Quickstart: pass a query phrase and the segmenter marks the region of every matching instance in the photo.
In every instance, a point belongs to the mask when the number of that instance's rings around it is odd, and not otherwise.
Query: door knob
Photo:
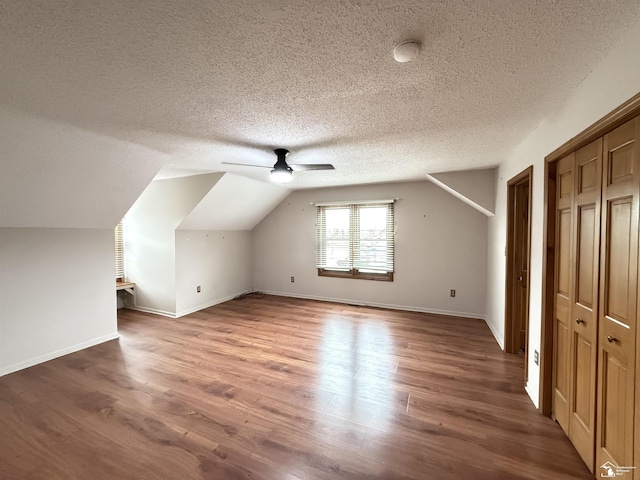
[[[579,324],[586,324],[585,320],[578,318],[576,318],[576,323]]]
[[[620,341],[616,338],[610,335],[607,336],[607,341],[610,343],[616,343]]]

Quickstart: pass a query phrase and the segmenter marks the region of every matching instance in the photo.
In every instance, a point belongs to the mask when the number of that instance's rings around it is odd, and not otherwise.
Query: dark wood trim
[[[574,137],[555,150],[545,157],[546,162],[556,161],[588,144],[636,116],[640,113],[640,92],[633,97]]]
[[[366,280],[385,281],[393,282],[394,277],[393,272],[381,273],[382,274],[366,273],[362,273],[357,269],[353,269],[345,271],[324,269],[322,268],[318,268],[318,276],[322,276],[339,278],[360,279]]]
[[[555,280],[555,222],[556,197],[555,174],[556,162],[616,128],[634,117],[640,115],[640,92],[603,117],[562,145],[545,157],[544,202],[543,236],[545,243],[543,248],[542,293],[541,349],[540,362],[539,408],[544,415],[551,416],[551,407],[553,371],[553,323]]]
[[[556,225],[555,219],[556,203],[556,162],[545,162],[544,207],[543,231],[546,248],[543,248],[542,279],[542,299],[541,310],[543,317],[541,323],[540,368],[539,407],[542,415],[551,416],[552,408],[553,352],[553,321],[554,303],[555,247]]]
[[[514,260],[515,256],[514,245],[514,233],[515,223],[513,218],[516,186],[525,182],[529,183],[528,201],[529,219],[527,237],[528,246],[527,273],[528,277],[526,280],[528,293],[530,288],[531,224],[533,166],[530,166],[511,179],[507,182],[508,192],[507,219],[507,248],[506,257],[505,316],[505,334],[504,339],[505,351],[508,353],[517,353],[518,349],[515,339],[516,334],[513,327],[512,315],[514,290],[513,285],[515,280],[514,275]],[[528,315],[529,293],[527,294],[527,306],[525,310],[527,313],[527,326],[529,313]],[[528,359],[528,353],[525,346],[525,365],[527,365]]]

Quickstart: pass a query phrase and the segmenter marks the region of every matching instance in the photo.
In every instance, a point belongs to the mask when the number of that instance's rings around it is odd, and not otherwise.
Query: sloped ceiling
[[[488,216],[492,216],[495,214],[496,178],[496,168],[478,170],[447,172],[427,175],[427,179],[439,186],[469,205]]]
[[[290,190],[283,187],[241,176],[227,173],[220,179],[184,220],[178,228],[182,230],[251,230],[258,223],[289,194]]]
[[[300,172],[288,186],[292,189],[425,178],[426,173],[485,167],[498,164],[546,116],[552,114],[562,101],[640,18],[640,1],[552,0],[429,1],[265,0],[140,2],[117,0],[76,0],[58,1],[0,1],[0,104],[169,153],[170,157],[158,178],[223,170],[266,181],[269,169],[223,166],[221,161],[274,164],[273,147],[290,148],[290,163],[333,162],[336,172]],[[87,165],[82,177],[88,186],[122,167],[119,154]],[[398,64],[391,58],[394,45],[411,37],[423,43],[420,57],[412,63]],[[60,171],[73,171],[80,160],[69,155],[55,162]],[[78,204],[91,196],[75,195]]]
[[[164,153],[64,124],[0,108],[0,227],[93,228],[114,228],[169,157]]]
[[[129,210],[126,217],[127,225],[136,224],[136,229],[142,231],[148,228],[157,229],[165,233],[172,233],[208,194],[223,177],[224,173],[212,173],[152,181]]]

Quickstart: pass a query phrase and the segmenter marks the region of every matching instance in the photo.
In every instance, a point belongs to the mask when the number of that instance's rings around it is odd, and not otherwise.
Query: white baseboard
[[[156,314],[172,318],[178,318],[233,299],[241,295],[256,291],[271,295],[287,297],[332,302],[354,305],[375,307],[396,310],[416,312],[458,317],[484,320],[491,328],[483,314],[429,308],[372,302],[363,302],[355,300],[339,298],[281,292],[256,289],[252,289],[231,295],[188,309],[176,313],[138,306],[125,306],[127,308],[148,313]],[[495,337],[495,332],[492,331]]]
[[[190,309],[180,311],[176,314],[176,318],[177,318],[208,308],[228,301],[233,299],[237,297],[251,292],[253,290],[247,290],[231,295],[197,306]]]
[[[525,390],[529,396],[536,408],[539,408],[539,398],[532,392],[528,383],[525,386]]]
[[[484,315],[476,313],[454,311],[426,308],[422,307],[388,304],[373,302],[363,302],[355,300],[338,298],[299,294],[295,294],[283,292],[269,291],[255,289],[270,295],[322,301],[339,303],[362,306],[366,306],[390,309],[395,310],[407,311],[425,313],[466,318],[479,319],[484,319]]]
[[[127,308],[134,310],[163,316],[171,318],[178,318],[216,305],[233,299],[241,295],[251,292],[253,290],[246,290],[221,298],[217,299],[207,303],[189,309],[183,310],[177,313],[140,306],[124,306]]]
[[[504,339],[500,336],[498,335],[493,326],[488,320],[485,316],[485,321],[495,339],[502,350],[504,351],[505,347],[504,346]]]
[[[38,364],[88,348],[92,347],[99,344],[119,338],[120,336],[117,332],[94,339],[61,349],[57,350],[53,352],[11,365],[7,367],[0,369],[0,377],[20,370],[22,370]]]
[[[171,318],[176,318],[176,313],[172,312],[156,309],[146,307],[127,305],[123,308],[125,308],[142,312],[147,313],[163,316]]]

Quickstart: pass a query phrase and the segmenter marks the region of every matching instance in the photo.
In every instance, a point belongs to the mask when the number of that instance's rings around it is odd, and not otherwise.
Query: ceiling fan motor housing
[[[290,166],[286,162],[286,157],[289,152],[288,150],[281,148],[273,150],[277,157],[277,161],[274,166],[274,170],[285,170],[289,172],[293,171]]]

